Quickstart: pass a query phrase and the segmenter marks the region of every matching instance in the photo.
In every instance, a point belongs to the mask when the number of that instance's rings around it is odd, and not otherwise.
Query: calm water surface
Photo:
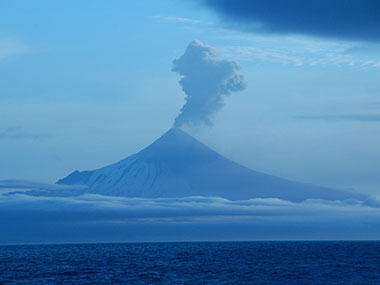
[[[89,283],[112,284],[118,283],[131,284],[165,284],[169,283],[182,284],[380,284],[380,242],[314,242],[202,242],[180,243],[140,243],[106,244],[50,245],[0,246],[0,284],[85,284]]]

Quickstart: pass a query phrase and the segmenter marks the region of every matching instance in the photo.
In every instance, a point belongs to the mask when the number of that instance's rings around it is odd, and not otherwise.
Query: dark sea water
[[[271,242],[200,242],[178,243],[137,243],[103,244],[0,246],[0,284],[85,284],[90,283],[113,284],[117,283],[132,284],[279,284],[380,284],[380,242],[341,242],[337,241],[327,242]]]

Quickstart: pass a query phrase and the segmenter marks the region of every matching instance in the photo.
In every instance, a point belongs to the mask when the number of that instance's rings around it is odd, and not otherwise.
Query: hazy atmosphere
[[[328,18],[320,30],[302,25],[302,30],[293,30],[290,23],[286,29],[278,28],[279,23],[263,15],[264,27],[256,32],[249,18],[234,11],[229,15],[223,1],[143,1],[85,2],[16,1],[1,5],[0,64],[2,83],[0,87],[1,113],[0,132],[1,156],[0,171],[1,179],[28,179],[54,182],[75,169],[93,169],[118,160],[139,150],[170,128],[184,101],[185,95],[181,90],[178,73],[172,72],[174,59],[178,59],[192,40],[198,40],[215,48],[223,59],[239,62],[248,85],[246,89],[225,98],[226,105],[218,114],[213,114],[213,128],[189,128],[190,133],[227,157],[254,169],[291,179],[337,188],[353,188],[359,191],[376,194],[380,187],[379,163],[380,159],[379,142],[380,103],[379,94],[380,55],[378,51],[379,39],[377,34],[363,35],[342,24],[341,31],[332,31],[328,26]],[[356,21],[370,27],[371,19],[354,19],[352,24],[344,19],[346,25],[356,25]]]
[[[0,237],[0,243],[202,240],[298,239],[378,239],[380,235],[380,41],[377,1],[304,1],[300,0],[278,1],[175,0],[105,1],[35,1],[4,1],[0,7],[0,223],[7,233]],[[256,185],[254,196],[238,195],[239,190],[251,185]],[[265,190],[268,186],[283,185],[285,191]],[[230,173],[232,178],[226,182],[220,173]]]

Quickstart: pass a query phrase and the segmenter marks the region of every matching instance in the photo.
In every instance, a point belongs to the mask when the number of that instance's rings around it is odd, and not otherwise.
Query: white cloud
[[[0,60],[4,59],[5,58],[11,57],[24,54],[30,51],[29,47],[23,43],[19,41],[11,39],[0,39]]]
[[[217,197],[195,197],[148,199],[115,197],[87,194],[75,197],[37,197],[18,193],[18,194],[0,196],[0,233],[0,243],[19,243],[104,242],[125,241],[212,240],[289,239],[376,239],[380,237],[380,218],[379,197],[364,202],[355,200],[338,201],[308,200],[301,203],[295,203],[274,198],[268,199],[253,199],[242,201],[232,201]]]
[[[214,31],[221,35],[220,39],[229,43],[217,47],[226,57],[230,57],[239,60],[265,62],[295,66],[327,66],[356,68],[380,68],[380,53],[353,52],[349,52],[355,47],[355,43],[345,42],[337,42],[329,40],[316,40],[308,37],[296,36],[281,36],[255,35],[224,29],[218,29]]]
[[[24,139],[31,140],[39,140],[45,138],[49,136],[49,134],[45,133],[36,133],[23,130],[21,127],[10,127],[2,131],[0,131],[0,140],[6,140],[4,139],[11,140],[26,140]]]
[[[200,217],[204,217],[207,221],[208,217],[249,217],[268,216],[277,217],[292,216],[297,217],[313,216],[318,217],[322,216],[353,215],[369,215],[380,217],[379,197],[363,202],[357,200],[331,201],[310,199],[299,203],[295,203],[275,198],[265,199],[255,199],[232,201],[218,197],[199,197],[165,198],[148,199],[140,198],[129,198],[86,194],[75,197],[37,197],[18,193],[19,194],[3,195],[0,200],[0,209],[5,210],[9,209],[21,211],[51,211],[65,213],[84,212],[90,213],[108,213],[100,218],[102,219],[107,216],[112,220],[117,219],[125,220],[133,216],[133,220],[150,218],[180,220],[184,217],[190,218],[194,217],[198,222]]]
[[[370,196],[369,198],[364,201],[364,205],[370,206],[372,207],[376,207],[380,208],[380,196],[378,195],[372,195],[374,196]]]
[[[162,22],[171,23],[186,23],[195,24],[200,23],[200,20],[193,19],[181,17],[169,16],[162,16],[156,15],[158,16],[153,16],[152,18],[156,19]]]

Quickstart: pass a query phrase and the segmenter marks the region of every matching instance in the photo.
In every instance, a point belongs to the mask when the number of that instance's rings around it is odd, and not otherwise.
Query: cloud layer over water
[[[262,238],[278,239],[285,238],[295,239],[310,238],[343,238],[347,239],[380,237],[380,197],[370,197],[366,201],[350,200],[341,201],[307,200],[300,203],[295,203],[275,198],[232,201],[217,197],[194,197],[149,199],[116,197],[87,194],[74,197],[36,197],[20,193],[0,196],[0,227],[3,234],[0,243],[25,242],[25,240],[40,242],[122,241],[159,239],[166,240],[187,240],[206,239],[217,240],[224,236],[234,240]],[[178,237],[179,232],[188,234]],[[200,231],[192,232],[195,227]],[[134,239],[129,235],[132,230]],[[46,231],[49,227],[55,231]],[[64,236],[58,234],[64,232]],[[111,232],[106,231],[111,228]]]

